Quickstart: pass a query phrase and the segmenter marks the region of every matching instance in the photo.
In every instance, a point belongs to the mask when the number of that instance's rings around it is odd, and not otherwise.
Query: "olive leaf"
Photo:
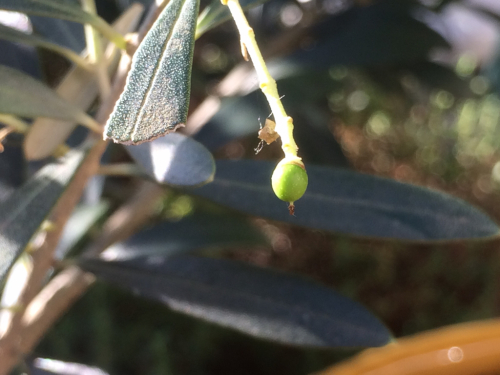
[[[306,164],[309,181],[308,189],[302,198],[295,202],[297,216],[289,216],[285,203],[276,198],[269,183],[275,164],[270,162],[247,160],[238,161],[217,161],[217,173],[213,182],[193,191],[194,194],[204,197],[220,204],[252,215],[264,217],[306,227],[340,233],[369,237],[401,239],[411,241],[424,241],[470,239],[484,239],[499,238],[500,228],[487,215],[464,201],[440,192],[387,179],[344,170]]]
[[[50,42],[40,36],[32,34],[27,34],[10,27],[0,24],[0,38],[11,42],[27,44],[36,47],[46,48],[64,56],[74,63],[87,70],[93,71],[90,63],[72,50]]]
[[[199,0],[172,0],[165,8],[135,53],[125,89],[120,98],[105,128],[105,137],[124,144],[139,144],[162,136],[184,125],[186,121],[189,102],[191,73],[194,42],[194,35],[199,4]]]
[[[166,136],[148,143],[141,144],[136,146],[128,146],[127,150],[134,160],[143,168],[146,173],[157,181],[161,183],[177,186],[199,186],[212,181],[215,173],[215,162],[211,154],[204,146],[183,134],[173,133]]]
[[[56,118],[64,120],[70,120],[85,125],[98,132],[101,130],[100,125],[92,118],[76,107],[72,105],[60,97],[51,89],[39,81],[17,70],[6,66],[0,65],[0,113],[14,114],[18,116],[35,118],[40,117]]]
[[[100,17],[84,11],[76,2],[65,0],[0,0],[0,9],[47,17],[58,18],[84,24],[90,24],[100,31],[101,33],[115,43],[120,49],[125,49],[126,43],[122,35],[118,33],[106,22]]]
[[[0,285],[2,283],[9,270],[19,256],[26,247],[30,240],[48,215],[64,191],[84,159],[85,151],[76,150],[70,152],[63,158],[42,168],[36,175],[10,196],[8,200],[0,205]]]
[[[94,273],[99,277],[120,287],[130,289],[136,294],[162,302],[174,310],[237,330],[247,334],[291,345],[319,347],[364,347],[386,345],[392,338],[391,333],[373,314],[357,303],[320,284],[298,276],[228,260],[179,255],[172,257],[151,256],[139,257],[124,261],[107,261],[100,259],[81,259],[79,265],[84,269]]]
[[[215,251],[225,248],[245,249],[251,246],[266,245],[267,241],[263,234],[252,225],[248,219],[235,215],[224,215],[200,212],[196,212],[176,222],[160,222],[140,232],[135,234],[125,241],[114,244],[105,250],[100,256],[104,259],[111,259],[115,261],[121,261],[135,259],[143,257],[154,257],[159,256],[167,258],[180,255],[198,252]]]

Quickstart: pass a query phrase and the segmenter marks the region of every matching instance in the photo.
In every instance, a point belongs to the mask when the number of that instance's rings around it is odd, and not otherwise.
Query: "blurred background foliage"
[[[473,203],[500,222],[500,7],[495,0],[444,1],[358,0],[272,0],[249,11],[248,15],[289,110],[296,123],[297,139],[304,161],[343,167],[445,191]],[[267,240],[267,244],[249,247],[230,245],[218,250],[218,256],[306,274],[370,308],[397,337],[453,323],[498,316],[500,312],[498,241],[485,241],[425,244],[363,239],[333,235],[254,218],[251,223]],[[95,365],[113,374],[303,374],[316,371],[353,354],[354,350],[323,350],[303,349],[267,342],[169,311],[157,303],[137,298],[99,282],[84,296],[41,342],[33,355]],[[277,144],[269,145],[254,157],[259,125],[270,113],[249,72],[233,79],[223,78],[241,64],[240,43],[231,20],[203,35],[195,44],[191,107],[194,111],[208,97],[218,97],[220,103],[204,111],[215,113],[212,118],[199,120],[197,116],[187,130],[202,129],[194,135],[220,158],[275,159],[281,152]],[[66,61],[53,53],[1,42],[1,63],[17,67],[54,85],[68,67]],[[179,221],[197,212],[226,215],[226,210],[179,191],[168,190],[156,220]],[[28,163],[22,159],[20,139],[10,135],[0,160],[1,173],[10,176],[1,192],[19,185],[41,163]],[[31,28],[79,52],[84,46],[81,25],[32,17]],[[114,208],[136,187],[132,180],[113,176],[105,181],[104,194]],[[127,0],[97,0],[99,13],[110,22],[132,2]],[[106,155],[110,162],[128,161],[128,156],[119,146],[113,146]],[[72,251],[79,251],[92,237],[91,230]],[[82,138],[76,133],[69,142]]]

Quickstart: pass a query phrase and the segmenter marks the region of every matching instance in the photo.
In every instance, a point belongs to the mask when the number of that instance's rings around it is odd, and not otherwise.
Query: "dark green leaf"
[[[415,19],[414,15],[417,8],[416,2],[395,0],[374,2],[370,5],[354,7],[339,16],[334,16],[313,28],[311,36],[315,39],[316,45],[312,50],[297,52],[288,59],[301,66],[312,68],[328,68],[333,65],[342,65],[351,66],[355,65],[370,66],[427,60],[430,51],[437,47],[447,47],[446,41],[436,32],[423,23]]]
[[[305,196],[296,202],[296,216],[289,216],[286,203],[277,199],[272,190],[270,180],[274,167],[273,163],[244,160],[242,161],[217,161],[217,173],[214,182],[192,192],[218,203],[246,213],[316,229],[370,237],[393,238],[415,241],[464,239],[496,236],[500,233],[498,226],[483,213],[461,200],[439,192],[382,178],[330,168],[305,164],[310,180]]]
[[[29,16],[34,32],[39,34],[49,41],[73,50],[80,53],[86,46],[83,25],[69,21],[58,19],[35,16]]]
[[[77,2],[65,0],[0,0],[0,9],[14,11],[47,17],[58,18],[80,23],[92,23],[95,16],[83,11]]]
[[[236,97],[222,98],[217,112],[201,129],[193,138],[197,140],[213,151],[235,139],[247,136],[253,133],[255,134],[255,146],[257,146],[259,139],[256,137],[259,130],[259,124],[258,120],[261,115],[259,106],[262,105],[262,100],[264,100],[260,91],[255,91],[243,97]]]
[[[98,276],[119,286],[131,289],[138,294],[160,301],[175,310],[238,330],[251,335],[293,345],[325,347],[349,347],[380,346],[389,342],[391,335],[378,319],[358,304],[321,285],[302,278],[241,263],[220,259],[200,258],[189,256],[179,256],[171,258],[147,257],[130,261],[116,262],[108,262],[96,259],[82,261],[82,267]]]
[[[134,55],[132,67],[127,80],[127,85],[118,102],[105,128],[105,136],[117,142],[127,144],[137,144],[155,139],[168,133],[185,124],[189,103],[192,59],[193,54],[195,25],[199,4],[199,0],[172,0],[168,4],[143,41]]]
[[[82,9],[77,2],[69,0],[0,0],[0,9],[15,11],[32,15],[64,19],[69,21],[92,25],[121,48],[125,49],[125,42],[122,36],[113,30],[111,26],[105,22],[102,18],[84,11]]]
[[[147,143],[142,144],[135,146],[128,146],[127,150],[136,161],[141,166],[145,169],[146,173],[161,183],[179,186],[191,186],[200,185],[211,181],[215,173],[215,163],[211,154],[204,146],[188,137],[181,134],[174,133]]]
[[[118,260],[126,260],[143,256],[162,256],[167,257],[184,253],[202,250],[212,250],[232,246],[264,245],[266,241],[261,233],[251,226],[247,221],[234,216],[199,214],[195,214],[176,222],[162,222],[135,235],[126,241],[112,246],[102,253],[103,259]]]
[[[4,39],[9,41],[18,43],[22,43],[33,46],[38,47],[49,49],[66,57],[75,63],[89,70],[91,69],[90,65],[87,61],[71,50],[50,42],[39,36],[32,34],[27,34],[10,27],[0,24],[0,39]]]
[[[94,226],[98,220],[100,220],[109,208],[109,204],[106,202],[98,202],[100,203],[90,205],[86,204],[79,205],[74,211],[66,224],[55,252],[55,256],[61,260],[84,236],[88,234],[90,228]]]
[[[25,184],[11,195],[8,200],[0,204],[0,284],[2,284],[7,273],[12,265],[25,248],[34,234],[43,222],[63,192],[82,162],[85,153],[81,151],[73,151],[57,162],[47,165]]]
[[[198,38],[207,31],[232,18],[229,10],[227,6],[222,4],[221,0],[213,0],[208,6],[204,8],[199,17],[197,22],[196,35],[196,39]],[[245,11],[253,8],[270,0],[240,0],[240,4]]]
[[[55,118],[74,121],[78,123],[90,126],[95,126],[95,121],[78,108],[70,104],[60,97],[51,89],[39,81],[17,70],[1,65],[0,66],[0,113],[12,114],[24,117],[44,117]]]
[[[23,155],[22,149],[19,145],[21,138],[21,134],[12,134],[7,139],[4,144],[6,146],[0,158],[0,203],[7,200],[12,193],[23,183],[25,176],[26,161]]]

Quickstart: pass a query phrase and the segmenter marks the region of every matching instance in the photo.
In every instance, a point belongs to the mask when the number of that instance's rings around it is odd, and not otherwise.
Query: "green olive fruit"
[[[305,192],[308,184],[308,177],[304,166],[300,159],[296,160],[289,160],[283,159],[276,167],[271,178],[273,190],[278,198],[286,202],[289,202],[293,207],[293,202],[301,198]]]

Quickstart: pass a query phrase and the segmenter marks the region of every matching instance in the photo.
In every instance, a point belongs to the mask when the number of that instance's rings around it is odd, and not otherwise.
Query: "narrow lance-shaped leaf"
[[[125,49],[126,43],[122,35],[113,30],[114,29],[101,18],[84,11],[82,9],[77,2],[65,0],[0,0],[0,9],[15,11],[28,14],[63,19],[84,24],[88,23],[95,27],[104,35],[116,44],[120,49]]]
[[[55,257],[61,259],[83,238],[88,234],[89,230],[104,216],[110,205],[104,201],[98,202],[100,203],[90,205],[84,204],[77,206],[69,219],[65,225],[65,226],[55,252]]]
[[[189,102],[191,72],[194,43],[194,36],[196,20],[199,4],[199,0],[171,0],[146,36],[134,55],[132,67],[127,80],[127,85],[118,102],[105,128],[105,137],[124,144],[137,144],[152,140],[168,133],[184,125],[186,121]]]
[[[378,319],[358,304],[317,283],[295,276],[228,260],[204,258],[189,256],[178,256],[173,258],[149,257],[119,262],[104,261],[99,259],[81,260],[81,267],[121,287],[129,288],[140,295],[160,301],[175,310],[259,337],[293,345],[324,347],[348,347],[381,346],[391,341],[391,335]]]
[[[60,161],[47,165],[25,184],[11,195],[7,201],[0,205],[0,286],[8,271],[15,261],[25,248],[34,234],[41,225],[68,185],[83,160],[85,152],[81,151],[72,151]]]
[[[157,181],[161,183],[177,186],[199,186],[208,182],[212,181],[215,173],[215,162],[211,154],[203,145],[184,135],[176,133],[173,133],[151,142],[134,146],[128,146],[127,150],[136,162],[144,169],[146,173]]]
[[[307,165],[309,180],[308,190],[301,199],[296,202],[296,216],[288,215],[285,203],[276,199],[271,187],[270,180],[275,164],[261,161],[242,160],[244,161],[217,161],[217,173],[212,183],[193,191],[194,194],[199,195],[221,204],[249,214],[286,222],[307,227],[341,233],[371,237],[404,239],[414,241],[444,240],[497,237],[500,233],[500,229],[487,215],[463,201],[443,193],[391,180],[344,170],[311,165]]]
[[[102,258],[116,261],[125,260],[146,256],[162,256],[166,257],[198,251],[213,250],[231,246],[237,248],[267,244],[266,238],[245,220],[235,215],[217,215],[196,213],[177,222],[161,222],[134,235],[127,240],[111,246],[102,253]]]
[[[91,64],[72,50],[66,48],[50,42],[39,36],[32,34],[27,34],[10,27],[0,24],[0,39],[4,39],[16,43],[22,43],[36,47],[39,47],[49,49],[64,56],[74,63],[87,70],[92,71],[93,69]]]
[[[97,122],[78,108],[70,104],[60,97],[51,89],[39,81],[17,70],[0,64],[0,113],[5,113],[25,117],[41,117],[56,118],[66,120],[71,120],[87,126],[95,131],[99,132],[101,128]]]

